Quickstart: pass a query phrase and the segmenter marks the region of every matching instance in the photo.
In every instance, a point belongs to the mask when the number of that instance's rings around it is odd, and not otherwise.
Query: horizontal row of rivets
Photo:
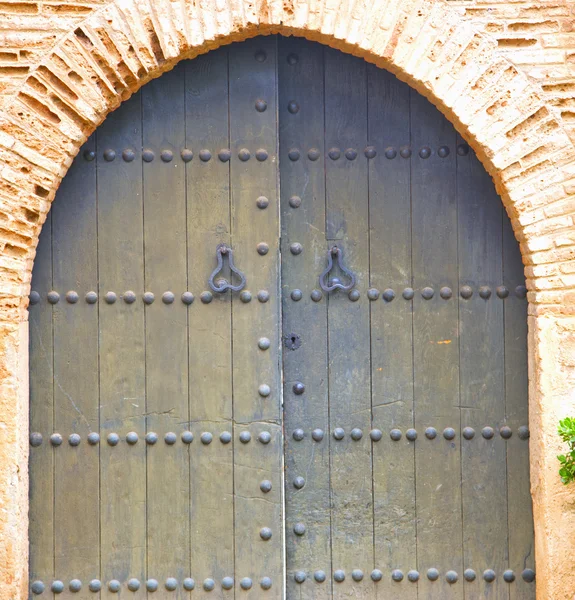
[[[311,437],[314,441],[319,442],[325,438],[325,432],[321,429],[317,428],[312,430]],[[488,426],[481,429],[481,435],[486,439],[492,439],[495,435],[496,430]],[[362,429],[358,428],[353,428],[349,435],[354,441],[358,441],[362,439],[364,434]],[[465,439],[470,440],[474,438],[476,434],[476,430],[470,427],[465,427],[462,431],[462,435]],[[292,438],[296,441],[303,441],[306,435],[303,429],[297,427],[292,434]],[[383,432],[379,429],[372,429],[369,434],[372,441],[377,442],[383,438]],[[332,437],[338,441],[344,439],[346,434],[344,429],[338,427],[333,430]],[[401,441],[403,434],[400,429],[392,429],[389,433],[389,437],[394,441]],[[520,439],[525,440],[529,438],[530,434],[527,426],[520,426],[517,432]],[[510,439],[512,435],[511,427],[503,426],[498,430],[503,439]],[[456,431],[452,428],[447,427],[443,431],[443,437],[447,440],[453,440],[456,436]],[[438,433],[434,427],[429,427],[425,429],[425,437],[430,440],[436,439]],[[410,428],[405,431],[405,437],[410,441],[415,441],[418,436],[416,429]]]
[[[450,570],[445,573],[445,579],[449,584],[454,584],[459,580],[459,576],[456,571]],[[522,577],[524,581],[530,583],[535,580],[535,572],[531,569],[525,569],[522,573]],[[437,581],[440,577],[439,569],[431,568],[427,570],[426,576],[431,581]],[[321,583],[325,582],[327,578],[325,571],[321,570],[316,570],[313,574],[313,578],[316,582]],[[390,575],[391,579],[396,582],[400,582],[404,580],[404,572],[398,569],[394,569]],[[293,576],[294,580],[298,583],[304,583],[308,578],[306,571],[296,571]],[[334,571],[333,576],[334,581],[338,583],[345,581],[346,575],[344,570],[339,569]],[[477,580],[477,573],[472,569],[466,569],[463,575],[466,581],[471,582]],[[483,579],[489,583],[493,582],[496,578],[495,570],[489,569],[483,572]],[[358,568],[351,571],[351,578],[357,582],[364,580],[364,572]],[[416,583],[420,578],[420,573],[416,570],[409,570],[406,575],[408,581]],[[511,570],[506,570],[503,574],[503,580],[509,583],[514,582],[516,578],[515,573]],[[371,579],[375,582],[380,582],[383,578],[383,572],[378,569],[374,569],[370,575]]]
[[[103,151],[102,156],[106,162],[113,162],[119,154],[125,162],[131,162],[135,160],[136,156],[136,151],[131,148],[127,148],[119,152],[110,148]],[[227,162],[231,160],[232,156],[232,150],[224,148],[217,151],[217,157],[222,162]],[[164,163],[168,163],[173,160],[175,155],[174,151],[168,149],[160,150],[160,158]],[[243,148],[237,151],[237,156],[241,162],[245,162],[252,158],[252,153],[248,148]],[[141,153],[141,157],[143,161],[148,163],[153,161],[156,157],[156,153],[150,149],[144,149]],[[182,160],[186,163],[191,161],[195,155],[192,149],[184,148],[179,153]],[[260,162],[266,161],[269,157],[269,153],[266,149],[260,148],[255,150],[254,156]],[[198,153],[199,159],[203,162],[207,162],[211,160],[213,156],[209,149],[201,149]],[[98,156],[94,150],[85,150],[83,156],[86,161],[92,161]]]
[[[331,147],[326,154],[332,161],[337,161],[343,156],[349,161],[353,161],[359,156],[360,152],[358,149],[351,147],[346,149],[342,149],[338,147]],[[414,151],[410,145],[404,145],[396,148],[392,146],[387,147],[383,150],[383,154],[387,159],[391,160],[399,156],[405,159],[409,158],[413,155]],[[433,155],[434,151],[430,146],[424,146],[415,151],[420,158],[427,159]],[[322,153],[318,148],[311,148],[307,150],[307,157],[310,161],[315,162],[321,157]],[[294,162],[299,160],[302,156],[303,151],[298,148],[292,148],[288,150],[288,158]],[[368,159],[373,159],[377,156],[378,152],[377,148],[373,146],[366,146],[363,151],[363,155]],[[437,150],[437,155],[441,158],[445,158],[449,156],[452,150],[447,146],[440,146]],[[457,155],[464,156],[469,153],[469,146],[466,144],[461,144],[457,146]],[[299,110],[299,105],[293,101],[288,104],[288,111],[295,115]]]
[[[41,433],[37,432],[30,433],[30,445],[34,447],[40,446],[43,442],[43,437]],[[269,444],[272,438],[270,432],[266,431],[262,431],[257,435],[257,440],[263,444]],[[135,445],[140,439],[138,433],[134,432],[128,432],[125,437],[125,441],[131,445]],[[116,446],[121,440],[120,436],[116,433],[109,433],[106,438],[107,443],[111,446]],[[145,435],[145,441],[149,446],[158,443],[159,437],[155,432],[150,432]],[[50,437],[50,442],[52,446],[60,446],[63,442],[63,436],[59,433],[53,433]],[[93,432],[88,434],[86,439],[90,445],[97,445],[100,441],[100,434]],[[194,434],[190,431],[184,431],[180,436],[182,442],[189,445],[194,439]],[[176,443],[178,436],[173,432],[167,432],[164,437],[165,444],[172,445]],[[208,432],[203,432],[200,436],[200,441],[205,445],[209,445],[213,440],[213,434]],[[81,436],[75,433],[68,436],[68,443],[72,446],[78,446],[81,442]],[[232,440],[232,433],[225,431],[218,436],[222,444],[229,444]],[[244,444],[251,442],[252,436],[249,431],[244,431],[239,434],[238,439]]]
[[[147,591],[154,592],[158,590],[161,584],[155,579],[148,579],[144,582],[136,578],[131,578],[125,584],[129,591],[137,591],[144,586]],[[58,594],[63,593],[66,587],[63,581],[56,580],[51,583],[49,588],[52,593]],[[31,591],[37,595],[41,594],[47,589],[47,585],[41,581],[34,581],[31,585]],[[167,578],[163,586],[168,592],[177,590],[179,583],[176,578]],[[113,579],[108,582],[106,586],[110,592],[116,593],[120,592],[122,585],[120,581]],[[78,592],[82,591],[83,583],[78,579],[73,579],[69,582],[68,589],[72,592]],[[88,584],[88,589],[92,592],[98,592],[102,590],[103,584],[99,579],[93,579]],[[235,586],[234,577],[224,577],[221,581],[221,587],[227,591]],[[195,590],[196,584],[193,578],[185,578],[182,582],[183,590],[190,591]],[[247,590],[253,588],[253,579],[244,576],[239,583],[240,589]],[[208,578],[202,582],[202,588],[206,591],[211,591],[215,589],[216,583],[214,579]],[[261,588],[268,591],[272,586],[272,579],[264,576],[260,581]]]
[[[127,291],[119,295],[111,291],[104,294],[104,299],[107,304],[114,304],[120,298],[127,304],[133,304],[137,299],[137,295],[132,291]],[[76,304],[79,300],[79,294],[75,291],[68,291],[65,295],[66,301],[71,304]],[[176,297],[173,292],[167,291],[162,294],[162,302],[167,305],[174,303]],[[195,298],[191,292],[187,291],[181,294],[181,300],[184,304],[189,305],[193,303]],[[200,299],[202,303],[207,304],[211,303],[214,297],[213,292],[205,291],[200,294]],[[56,304],[60,301],[60,294],[55,291],[49,291],[46,297],[49,303]],[[259,302],[264,303],[269,300],[271,294],[266,290],[259,290],[256,295]],[[85,301],[89,304],[95,304],[98,300],[98,293],[91,291],[85,294]],[[151,292],[145,292],[142,296],[142,300],[145,304],[150,305],[155,301],[155,295]],[[41,299],[40,294],[36,291],[32,291],[29,296],[31,305],[37,304]],[[248,291],[244,291],[239,295],[243,303],[252,301],[252,293]]]

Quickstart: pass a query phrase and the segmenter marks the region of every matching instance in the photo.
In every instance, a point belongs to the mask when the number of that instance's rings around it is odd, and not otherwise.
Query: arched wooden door
[[[226,47],[182,64],[149,85],[110,116],[86,144],[66,176],[43,231],[34,270],[31,297],[31,450],[30,568],[31,594],[76,598],[268,598],[491,599],[519,600],[535,598],[533,532],[529,487],[525,288],[518,246],[489,176],[449,123],[428,102],[390,74],[354,58],[304,40],[268,37]]]

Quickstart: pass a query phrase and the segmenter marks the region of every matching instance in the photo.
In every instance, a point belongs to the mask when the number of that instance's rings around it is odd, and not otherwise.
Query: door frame
[[[184,58],[190,58],[225,44],[264,34],[298,35],[333,46],[392,71],[435,104],[467,140],[494,179],[521,246],[529,289],[530,455],[537,558],[537,598],[571,598],[575,592],[575,576],[570,558],[575,554],[575,519],[570,490],[561,487],[555,462],[560,446],[556,433],[558,419],[572,412],[575,402],[571,391],[575,370],[575,285],[569,264],[574,236],[568,183],[572,176],[575,150],[552,106],[547,106],[539,88],[502,55],[495,42],[474,30],[455,8],[443,2],[430,2],[408,13],[379,0],[356,7],[352,17],[344,0],[317,0],[314,10],[288,2],[270,8],[268,4],[226,0],[218,13],[210,7],[156,22],[143,2],[126,7],[121,0],[114,0],[65,34],[20,85],[14,111],[4,107],[0,142],[6,218],[0,233],[2,256],[0,320],[0,495],[0,578],[4,583],[0,598],[27,598],[28,388],[28,337],[27,310],[32,265],[40,230],[61,180],[84,140],[122,100]],[[38,96],[37,80],[45,81],[52,100]],[[65,74],[61,56],[76,68]],[[114,40],[118,50],[102,43],[102,39]],[[56,86],[45,69],[61,78]],[[126,33],[124,19],[130,23],[131,30]]]

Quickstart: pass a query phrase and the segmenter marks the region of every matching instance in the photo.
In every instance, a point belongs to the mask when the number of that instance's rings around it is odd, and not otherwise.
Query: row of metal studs
[[[445,573],[445,579],[449,584],[454,584],[460,579],[456,571],[450,570]],[[522,577],[524,581],[530,583],[535,580],[535,572],[531,569],[525,569],[522,573]],[[427,570],[426,576],[431,581],[437,581],[441,575],[438,569],[432,568]],[[345,581],[346,576],[345,571],[339,569],[334,571],[333,578],[335,582],[340,583]],[[489,569],[483,572],[483,579],[489,583],[493,582],[496,578],[495,570]],[[313,573],[313,579],[319,583],[323,583],[327,578],[326,573],[322,570],[318,570]],[[475,581],[477,577],[476,572],[472,569],[466,569],[464,572],[464,577],[466,581],[471,582]],[[294,573],[294,580],[298,583],[304,583],[308,578],[305,571],[298,571]],[[391,572],[391,579],[396,582],[401,582],[404,578],[403,571],[396,569]],[[508,583],[514,582],[516,578],[515,573],[511,570],[506,570],[503,574],[503,579]],[[363,571],[359,569],[354,569],[351,573],[352,579],[357,582],[362,581],[364,577]],[[374,569],[370,575],[371,579],[375,582],[379,582],[383,579],[383,575],[382,571],[378,569]],[[418,581],[420,577],[420,573],[416,570],[410,570],[407,574],[407,579],[414,583]]]
[[[140,582],[138,578],[132,578],[126,582],[127,589],[134,592],[138,591],[144,582]],[[34,581],[31,585],[31,591],[37,595],[42,594],[46,589],[46,584],[41,581]],[[57,594],[64,592],[65,588],[65,584],[60,580],[56,580],[51,583],[50,588],[51,592]],[[83,585],[80,579],[73,579],[69,582],[68,589],[72,592],[80,592]],[[120,592],[122,585],[120,581],[116,580],[111,580],[107,583],[107,587],[110,592],[116,593]],[[164,586],[167,591],[175,591],[179,585],[177,579],[173,578],[167,578],[165,582]],[[99,592],[102,588],[102,582],[97,579],[93,579],[88,584],[88,589],[92,592]],[[158,590],[159,584],[157,580],[153,579],[149,579],[144,583],[147,591],[154,592]],[[193,578],[185,578],[182,582],[183,589],[187,591],[191,591],[195,589],[196,584]],[[231,590],[234,586],[234,579],[231,577],[224,577],[221,582],[221,587],[226,590]],[[202,587],[206,591],[211,591],[215,589],[216,585],[215,580],[208,578],[203,581]],[[245,577],[240,582],[241,589],[248,590],[252,588],[253,582],[251,578]],[[261,588],[268,591],[272,586],[272,580],[268,577],[263,577],[260,581]]]
[[[30,433],[30,446],[37,447],[43,443],[43,437],[41,433],[37,432]],[[117,433],[109,433],[106,438],[108,445],[115,446],[122,440]],[[271,440],[271,434],[267,431],[263,431],[258,434],[257,439],[261,444],[269,444]],[[130,432],[125,436],[125,441],[132,446],[139,442],[139,435],[135,432]],[[50,442],[52,446],[60,446],[63,442],[63,436],[59,433],[53,433],[50,437]],[[145,435],[145,441],[148,445],[152,445],[156,444],[159,438],[155,432],[150,432]],[[70,446],[78,446],[81,442],[81,436],[75,432],[68,437],[68,442]],[[100,441],[100,436],[97,432],[92,432],[87,435],[87,440],[90,445],[97,445]],[[185,431],[180,436],[182,442],[189,445],[194,439],[194,434],[190,431]],[[172,445],[177,442],[177,435],[173,432],[167,432],[164,437],[165,444]],[[201,444],[208,445],[213,441],[213,434],[208,432],[203,432],[200,436]],[[232,440],[232,433],[225,431],[218,436],[222,444],[229,444]],[[238,439],[244,444],[251,442],[252,436],[249,431],[244,431],[239,434]]]
[[[359,155],[358,149],[353,148],[341,149],[336,146],[328,150],[326,154],[332,161],[339,160],[343,154],[347,160],[354,161]],[[391,160],[399,156],[406,159],[411,157],[413,152],[411,146],[403,145],[398,148],[392,146],[386,147],[383,154],[387,159]],[[121,151],[121,155],[124,162],[133,162],[136,157],[136,151],[130,147]],[[224,163],[230,161],[233,153],[230,149],[224,148],[217,152],[218,159]],[[115,149],[107,149],[101,154],[106,162],[113,162],[118,155]],[[174,151],[165,149],[160,152],[160,159],[165,163],[170,163],[174,158]],[[180,158],[186,163],[190,162],[194,156],[193,150],[185,148],[180,151]],[[316,148],[312,148],[307,151],[307,158],[314,163],[321,157],[321,151]],[[256,150],[254,156],[260,162],[265,162],[270,156],[266,149],[261,148]],[[142,160],[149,163],[153,161],[156,156],[154,151],[150,149],[144,149],[141,154]],[[242,162],[249,161],[252,156],[251,150],[243,148],[238,151],[237,156]],[[433,149],[428,146],[424,146],[419,149],[418,154],[420,158],[425,159],[430,158],[433,154]],[[288,158],[293,162],[298,161],[303,153],[297,148],[293,148],[288,151]],[[202,149],[197,153],[202,162],[209,162],[213,156],[209,149]],[[362,153],[368,159],[374,159],[377,155],[377,149],[373,146],[367,146]],[[451,152],[449,146],[440,146],[437,150],[437,154],[441,159],[449,156]],[[461,143],[457,148],[457,155],[464,156],[469,153],[469,146]],[[86,150],[83,155],[86,161],[93,161],[96,157],[96,152],[92,150]],[[292,114],[300,110],[296,103],[289,103],[292,108],[298,107]]]
[[[368,300],[375,301],[381,297],[385,302],[392,302],[396,297],[395,291],[389,288],[381,292],[375,288],[370,288],[366,293]],[[126,304],[133,304],[137,299],[136,293],[132,291],[127,291],[119,296]],[[492,289],[488,286],[480,286],[478,292],[479,296],[487,301],[492,295]],[[495,294],[501,299],[506,299],[511,294],[507,286],[498,286]],[[72,290],[65,294],[66,301],[70,304],[76,304],[80,298],[79,294]],[[48,303],[57,304],[60,300],[60,294],[52,289],[46,296]],[[435,290],[430,287],[425,287],[420,291],[422,298],[429,300],[435,296]],[[175,301],[175,294],[170,291],[162,293],[162,303],[169,305]],[[460,294],[463,299],[470,299],[475,291],[469,286],[463,286],[460,290]],[[193,303],[196,297],[190,292],[186,291],[181,296],[181,301],[188,306]],[[440,297],[445,300],[452,298],[453,294],[452,289],[448,287],[442,287],[439,293]],[[271,294],[266,290],[260,290],[256,295],[258,301],[264,303],[269,300]],[[118,300],[118,295],[114,292],[108,292],[104,295],[104,299],[107,304],[113,304]],[[144,303],[150,306],[155,300],[155,295],[151,292],[146,292],[141,296]],[[85,301],[90,304],[98,303],[98,296],[96,292],[90,291],[85,296]],[[252,292],[245,290],[238,295],[243,303],[249,303],[253,298]],[[200,294],[201,303],[208,304],[213,300],[212,292],[205,291]],[[401,294],[404,299],[409,300],[414,298],[416,291],[412,288],[405,288]],[[299,301],[304,297],[301,289],[293,289],[290,294],[290,298],[294,301]],[[37,291],[32,291],[29,296],[31,305],[39,304],[41,297]],[[319,302],[323,297],[323,293],[315,288],[310,294],[312,301]],[[361,292],[355,288],[348,293],[349,300],[355,301],[360,300]],[[520,298],[526,298],[527,289],[521,285],[515,288],[515,295]]]

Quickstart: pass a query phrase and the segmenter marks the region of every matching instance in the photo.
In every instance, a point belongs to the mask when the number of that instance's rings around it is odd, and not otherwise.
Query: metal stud
[[[253,583],[250,577],[244,577],[240,582],[240,587],[244,590],[248,590],[252,588]]]
[[[410,147],[408,146],[402,146],[400,150],[400,156],[406,159],[410,157],[411,157],[412,152]]]
[[[375,582],[378,582],[382,580],[383,576],[383,575],[382,571],[378,569],[374,569],[371,573],[370,575],[371,579]]]
[[[303,248],[302,244],[298,243],[292,243],[290,246],[290,250],[291,254],[296,255],[302,254]]]
[[[528,583],[532,583],[535,579],[535,572],[531,569],[524,569],[522,573],[522,577],[524,581]]]
[[[98,298],[96,292],[91,291],[86,294],[85,299],[88,304],[94,304],[97,302]]]
[[[57,433],[53,433],[50,437],[50,441],[53,447],[54,446],[60,446],[62,443],[62,437],[61,435]]]
[[[192,443],[194,436],[192,432],[190,431],[183,431],[181,435],[181,439],[183,443],[188,444]]]
[[[134,578],[133,578],[129,580],[128,579],[127,585],[128,589],[135,592],[135,591],[139,590],[140,586],[140,583],[138,579]]]
[[[31,590],[33,594],[38,594],[36,595],[42,594],[45,590],[45,586],[43,582],[41,581],[34,581],[31,585]]]
[[[261,397],[267,397],[271,394],[271,390],[270,386],[266,384],[259,385],[258,392]]]
[[[257,244],[257,253],[263,256],[266,255],[269,251],[269,246],[266,242],[261,242]]]
[[[221,443],[226,444],[230,443],[232,439],[232,436],[230,432],[226,431],[225,431],[220,434],[219,438],[221,442]]]
[[[167,432],[164,437],[164,440],[167,445],[173,445],[177,442],[177,437],[175,433],[173,432]]]
[[[385,151],[385,155],[387,159],[393,159],[397,156],[397,152],[396,149],[392,147],[388,147]]]
[[[47,299],[50,304],[55,304],[59,301],[60,297],[58,292],[54,291],[50,291],[47,295]]]
[[[175,299],[175,295],[170,291],[166,291],[162,296],[162,302],[165,304],[171,304],[173,303]]]
[[[503,578],[505,582],[510,583],[514,582],[515,580],[515,575],[513,571],[511,570],[505,570],[503,574]]]
[[[449,147],[445,146],[441,146],[438,150],[438,156],[441,158],[445,158],[450,154],[450,150]]]
[[[294,533],[298,536],[302,536],[305,534],[306,528],[304,524],[302,523],[296,523],[293,528]]]
[[[262,99],[258,99],[255,103],[255,107],[256,111],[262,113],[263,111],[264,113],[267,108],[267,103],[266,101]]]
[[[74,433],[70,435],[68,439],[69,445],[73,447],[77,447],[80,443],[81,442],[81,438],[79,434],[75,433]]]
[[[114,160],[116,156],[116,152],[112,149],[106,149],[103,154],[105,161],[110,162],[114,161]]]
[[[260,531],[260,535],[261,539],[265,541],[269,541],[272,537],[272,531],[271,529],[267,527],[263,527]]]
[[[463,299],[469,299],[473,296],[473,291],[471,287],[466,285],[467,286],[462,286],[460,290],[460,294]]]
[[[336,428],[335,428],[333,432],[333,437],[337,440],[341,440],[344,438],[345,434],[345,432],[343,428],[338,428],[340,427]]]
[[[323,295],[321,291],[317,289],[313,289],[310,295],[312,301],[317,302],[318,302],[322,299]]]
[[[458,575],[455,571],[451,570],[446,573],[446,581],[450,584],[455,584],[458,580]]]
[[[267,431],[262,431],[258,436],[258,438],[259,442],[265,445],[269,444],[271,440],[271,434]]]
[[[173,152],[169,150],[163,150],[161,153],[161,160],[165,163],[171,162],[173,158]]]
[[[149,163],[153,161],[155,157],[155,155],[153,151],[149,149],[145,149],[142,153],[142,160],[145,162]]]
[[[36,291],[32,291],[29,296],[29,301],[30,305],[34,305],[38,303],[40,300],[40,294]]]
[[[435,568],[431,568],[427,570],[427,578],[431,581],[436,581],[439,577],[439,571]]]
[[[306,573],[303,571],[297,571],[294,575],[294,581],[299,584],[304,583],[307,577]]]
[[[364,151],[364,154],[366,158],[371,159],[375,158],[377,154],[376,148],[373,146],[367,146]]]
[[[119,581],[117,580],[110,580],[108,584],[108,590],[113,593],[117,593],[120,591],[121,585]]]
[[[242,162],[246,162],[251,158],[251,154],[249,150],[246,148],[241,148],[238,153],[238,157]]]
[[[166,590],[171,591],[175,591],[177,588],[178,583],[177,579],[170,577],[166,579],[165,586]]]
[[[261,290],[257,292],[257,297],[259,301],[259,302],[264,303],[268,302],[270,295],[268,291],[266,290]]]
[[[207,149],[201,149],[199,153],[199,157],[202,162],[207,162],[211,159],[212,155],[210,151]]]
[[[301,382],[295,382],[292,387],[293,393],[297,395],[302,395],[305,391],[305,385]]]
[[[509,289],[505,286],[498,286],[496,289],[497,296],[502,299],[508,298],[509,294]]]
[[[182,149],[180,153],[181,157],[184,162],[190,162],[193,158],[193,151],[189,149],[185,148],[183,149]]]
[[[294,487],[297,489],[302,489],[305,485],[305,480],[302,476],[298,476],[294,478],[293,483]]]
[[[143,301],[146,305],[150,305],[154,302],[155,298],[155,295],[151,292],[145,292],[143,295]]]
[[[403,580],[404,576],[402,571],[398,569],[394,569],[391,574],[392,580],[396,582],[400,582]]]
[[[312,161],[316,161],[320,158],[320,153],[318,149],[316,148],[311,148],[308,152],[308,159]]]
[[[345,152],[345,155],[348,160],[352,161],[356,159],[358,155],[358,153],[356,149],[352,148],[348,148]]]
[[[326,573],[322,570],[316,570],[314,573],[314,579],[317,583],[321,583],[325,582],[326,578]]]
[[[292,436],[295,441],[301,441],[303,440],[305,435],[303,429],[299,428],[293,431]]]
[[[403,298],[407,300],[409,300],[413,299],[414,295],[414,291],[412,288],[408,287],[406,288],[405,288],[402,294]]]
[[[417,582],[419,579],[419,572],[416,570],[411,570],[407,573],[407,577],[410,582]]]
[[[363,436],[363,432],[362,430],[358,428],[353,428],[350,434],[351,438],[355,441],[357,441],[361,440]]]
[[[492,439],[494,436],[494,429],[491,427],[484,427],[482,430],[482,436],[486,439]]]
[[[364,576],[363,571],[362,571],[359,569],[355,569],[353,570],[352,571],[352,579],[357,582],[362,581]]]
[[[500,434],[503,439],[510,439],[512,436],[512,431],[510,427],[508,426],[504,426],[500,428]]]
[[[73,304],[77,303],[79,299],[79,296],[77,292],[73,291],[68,291],[66,294],[66,299],[68,303]]]
[[[250,443],[251,439],[251,433],[248,431],[242,431],[239,436],[240,441],[244,444]]]
[[[367,292],[367,296],[369,300],[374,301],[378,300],[380,293],[378,289],[374,288],[370,288]]]
[[[64,590],[64,584],[61,580],[57,580],[52,583],[51,587],[51,591],[56,594],[61,594]]]
[[[208,304],[212,302],[213,298],[213,297],[212,293],[208,291],[205,291],[200,294],[200,299],[203,304]]]
[[[228,590],[232,589],[234,585],[234,581],[232,577],[224,577],[221,582],[222,588],[226,590]]]
[[[383,436],[382,430],[378,429],[372,429],[370,432],[370,437],[372,441],[377,442],[381,440]]]
[[[406,431],[406,438],[410,441],[415,441],[417,438],[417,433],[415,429],[414,429],[411,428]]]
[[[288,111],[292,114],[296,114],[299,112],[299,108],[300,108],[298,103],[293,100],[289,102],[287,107]]]
[[[258,149],[255,154],[256,158],[259,162],[264,162],[268,157],[268,152],[264,149]]]
[[[195,580],[192,578],[185,578],[183,581],[183,588],[187,591],[192,591],[195,587]]]
[[[114,433],[110,433],[107,437],[107,443],[111,446],[115,446],[119,443],[120,439],[118,434]]]
[[[455,437],[455,432],[453,428],[447,427],[449,428],[445,428],[443,432],[443,435],[446,440],[453,440]]]
[[[334,572],[334,580],[339,583],[343,582],[345,579],[345,573],[343,570],[339,569]]]
[[[266,60],[267,56],[265,51],[260,49],[254,54],[254,57],[257,62],[263,62]]]
[[[271,344],[269,338],[263,337],[258,340],[258,346],[260,349],[264,351],[269,349]]]
[[[146,582],[146,587],[147,591],[153,592],[157,591],[159,585],[157,580],[153,579],[148,579]]]
[[[354,289],[349,291],[348,296],[351,301],[354,302],[358,301],[360,298],[360,292],[356,289]]]
[[[211,433],[207,432],[203,432],[200,437],[201,442],[205,445],[209,445],[212,441],[213,440],[213,436]]]
[[[485,299],[489,299],[492,293],[491,288],[488,286],[481,286],[479,289],[479,294],[481,298]]]
[[[82,582],[78,579],[72,579],[69,583],[69,590],[74,593],[81,591],[82,586]]]
[[[252,300],[252,296],[251,292],[247,290],[243,290],[240,294],[240,299],[242,303],[248,303]]]
[[[158,439],[158,435],[154,432],[150,432],[146,434],[145,439],[146,443],[150,445],[153,445],[157,443]]]
[[[268,480],[263,480],[260,484],[260,490],[264,493],[269,493],[272,489],[272,483]]]
[[[42,444],[43,440],[43,437],[41,433],[37,432],[32,432],[29,437],[29,441],[31,446],[34,447],[38,447]]]
[[[105,300],[107,304],[113,304],[115,303],[117,299],[117,295],[113,292],[110,291],[105,294]]]
[[[96,156],[96,153],[92,150],[85,150],[83,154],[85,160],[90,162],[94,160]]]
[[[319,442],[323,440],[324,436],[324,431],[321,429],[317,428],[312,431],[312,439],[317,442]]]
[[[291,196],[289,200],[289,204],[291,208],[299,208],[301,205],[301,198],[298,196]]]
[[[419,156],[424,159],[426,159],[430,157],[432,152],[431,153],[431,149],[428,147],[422,147],[419,152]]]
[[[401,440],[402,434],[402,432],[398,429],[392,429],[390,432],[390,437],[393,441],[397,441]]]
[[[94,580],[91,580],[88,586],[89,590],[92,592],[97,592],[101,590],[102,586],[101,582],[97,579],[92,579]]]
[[[257,198],[256,203],[257,207],[260,209],[265,209],[269,206],[269,201],[267,197],[261,196]]]
[[[292,161],[296,162],[295,161],[299,160],[300,156],[300,151],[297,149],[294,148],[290,149],[288,153],[288,158]]]
[[[272,581],[270,577],[263,577],[260,581],[260,585],[262,589],[267,590],[271,589],[272,585]]]
[[[492,569],[489,569],[484,571],[483,575],[483,579],[487,582],[489,583],[493,582],[496,578],[496,574],[495,573]]]
[[[303,295],[301,290],[297,289],[294,290],[293,289],[290,295],[290,296],[293,301],[300,301]]]
[[[426,300],[429,300],[433,298],[434,294],[434,290],[430,287],[424,287],[421,292],[421,296]]]
[[[437,434],[437,430],[433,427],[427,427],[425,431],[425,435],[427,439],[432,440],[436,438]]]
[[[467,156],[469,152],[469,148],[468,144],[464,143],[457,146],[457,154],[461,156]]]
[[[525,298],[527,294],[527,289],[524,285],[520,285],[515,288],[515,293],[518,298]]]
[[[452,292],[451,288],[447,287],[442,287],[440,290],[440,296],[441,298],[446,300],[451,298],[452,296]]]
[[[95,432],[90,432],[87,438],[89,444],[92,445],[96,445],[98,444],[100,440],[100,436],[99,434]]]
[[[223,148],[225,149],[221,149],[218,153],[218,157],[221,162],[228,162],[231,158],[231,152],[229,149]]]
[[[333,147],[328,151],[328,155],[330,159],[334,160],[338,160],[341,156],[341,152],[339,148],[335,147]]]
[[[474,570],[472,569],[466,569],[464,572],[464,576],[465,580],[469,582],[473,582],[476,578],[476,574]]]
[[[187,291],[181,294],[181,300],[184,304],[188,305],[192,304],[194,300],[194,296],[191,292]]]
[[[209,578],[208,578],[204,580],[203,585],[203,589],[206,591],[212,591],[215,587],[215,583],[213,579]]]
[[[130,304],[134,303],[136,299],[136,294],[132,291],[126,291],[123,295],[123,299],[126,304]]]
[[[469,440],[473,439],[475,435],[475,431],[473,428],[469,427],[465,427],[462,432],[464,438],[468,440]]]
[[[394,300],[395,298],[395,293],[392,289],[388,288],[383,291],[382,296],[383,300],[388,303]]]
[[[525,440],[529,439],[530,435],[530,434],[529,430],[527,426],[520,426],[518,430],[518,436],[521,440]]]

